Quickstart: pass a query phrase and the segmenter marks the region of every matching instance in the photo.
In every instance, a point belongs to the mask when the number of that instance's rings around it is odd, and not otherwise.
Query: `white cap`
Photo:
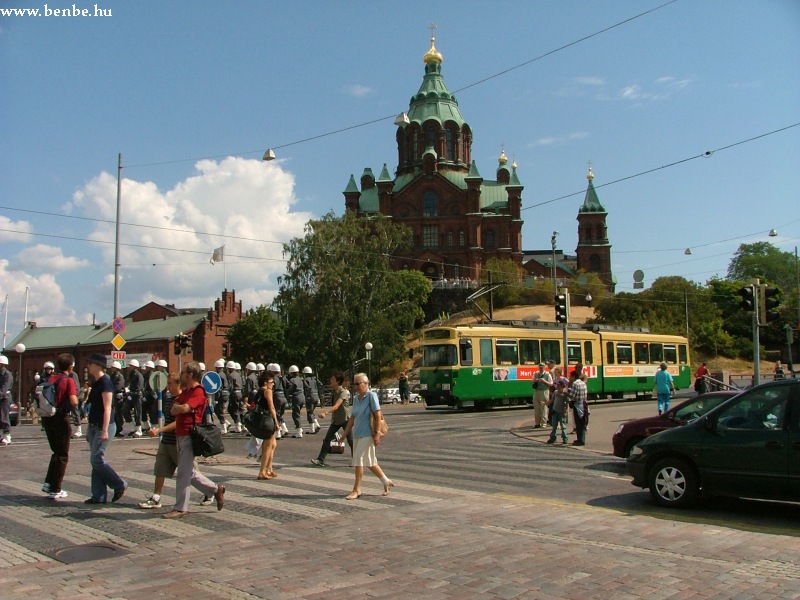
[[[113,361],[111,365],[112,368],[121,369],[121,363],[118,361]]]
[[[54,369],[55,367],[53,362],[49,361],[48,361],[46,362],[45,362],[43,367],[44,369],[49,368]]]
[[[8,365],[9,363],[8,358],[4,355],[0,355],[0,364]]]
[[[132,359],[127,362],[128,366],[135,367],[137,368],[140,367],[140,364],[138,360],[136,359]]]
[[[266,370],[270,372],[276,373],[280,373],[281,372],[281,368],[279,364],[275,363],[271,363],[267,365]]]
[[[214,367],[216,368],[225,367],[225,363],[224,359],[220,358],[214,363]]]
[[[256,370],[259,372],[263,372],[265,369],[265,365],[262,363],[258,363],[256,366]]]
[[[157,361],[156,360],[155,366],[158,367],[162,367],[167,368],[168,366],[168,364],[166,360],[161,359]]]
[[[313,372],[311,368],[312,367],[307,366],[303,368],[303,373],[306,374],[312,374]]]
[[[295,365],[291,365],[288,370],[288,373],[291,374],[295,373],[299,373],[299,368]]]
[[[198,362],[198,364],[200,371],[205,371],[206,369],[205,363],[201,362]]]
[[[240,363],[236,362],[235,365],[235,369],[237,370],[241,370],[241,366]]]
[[[145,362],[144,367],[147,368],[155,368],[155,365],[153,361],[151,360],[149,360]]]
[[[248,362],[245,367],[248,370],[255,371],[256,369],[257,368],[255,363],[251,361],[252,362]]]
[[[232,361],[228,361],[225,366],[228,369],[235,369],[236,367],[236,363]]]

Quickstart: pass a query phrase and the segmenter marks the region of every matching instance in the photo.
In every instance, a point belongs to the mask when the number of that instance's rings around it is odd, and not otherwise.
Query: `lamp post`
[[[26,350],[26,346],[22,343],[18,343],[15,347],[16,352],[19,354],[19,366],[18,389],[17,404],[18,404],[21,415],[23,405],[22,398],[22,391],[23,365],[22,360],[23,354]]]
[[[557,279],[556,272],[556,242],[559,232],[554,230],[551,237],[552,259],[552,275],[554,290],[554,294],[558,293]]]
[[[366,357],[368,364],[368,378],[371,383],[371,353],[374,345],[370,342],[365,343]]]

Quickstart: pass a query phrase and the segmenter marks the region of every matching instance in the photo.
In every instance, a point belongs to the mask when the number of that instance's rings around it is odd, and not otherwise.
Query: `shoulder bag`
[[[224,452],[224,447],[220,428],[215,424],[205,421],[201,423],[195,423],[195,412],[192,408],[192,419],[193,423],[190,434],[192,440],[193,454],[196,456],[210,457]]]
[[[263,393],[259,390],[255,400],[255,408],[247,413],[243,419],[243,423],[248,431],[255,437],[259,439],[269,439],[275,434],[275,422],[269,410],[262,405]]]

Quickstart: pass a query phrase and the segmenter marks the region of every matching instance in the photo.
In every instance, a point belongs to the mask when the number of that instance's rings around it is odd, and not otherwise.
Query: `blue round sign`
[[[213,394],[217,392],[221,387],[222,382],[219,374],[213,371],[209,371],[203,376],[201,380],[201,384],[205,390],[207,394]]]

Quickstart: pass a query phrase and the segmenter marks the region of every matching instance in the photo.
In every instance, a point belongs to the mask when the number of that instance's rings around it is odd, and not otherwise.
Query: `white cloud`
[[[0,215],[0,243],[9,242],[28,242],[32,240],[29,234],[32,230],[30,223],[26,221],[14,221],[4,215]]]
[[[584,139],[590,135],[589,132],[582,131],[580,132],[574,132],[558,136],[543,137],[536,140],[530,145],[534,146],[542,146],[565,145],[572,141]]]
[[[14,263],[14,267],[22,270],[46,273],[56,273],[64,271],[71,271],[87,267],[91,264],[88,260],[64,256],[63,252],[61,248],[44,244],[36,244],[36,245],[25,248],[16,257]]]
[[[643,101],[644,100],[655,101],[668,99],[677,94],[686,90],[693,81],[690,79],[680,79],[670,76],[664,76],[656,79],[653,83],[653,89],[647,89],[641,84],[632,84],[623,88],[620,92],[619,97],[625,100]]]
[[[606,81],[604,78],[596,76],[585,76],[574,78],[574,82],[581,85],[598,86],[605,85]]]
[[[359,84],[353,84],[346,86],[345,91],[350,95],[360,98],[366,96],[370,94],[374,91],[371,87]]]

